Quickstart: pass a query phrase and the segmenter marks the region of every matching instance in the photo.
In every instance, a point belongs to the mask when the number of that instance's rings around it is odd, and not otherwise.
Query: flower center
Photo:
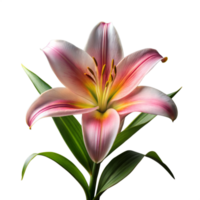
[[[95,64],[96,68],[95,73],[91,68],[87,67],[88,71],[89,72],[83,74],[88,77],[95,86],[96,90],[97,99],[98,101],[99,111],[104,112],[107,108],[108,100],[110,91],[116,76],[117,72],[116,66],[114,64],[114,58],[111,63],[111,68],[108,76],[105,72],[106,68],[106,64],[105,63],[102,67],[102,68],[101,72],[98,67],[98,64],[95,58],[93,56],[93,60]],[[107,78],[107,81],[104,80]]]

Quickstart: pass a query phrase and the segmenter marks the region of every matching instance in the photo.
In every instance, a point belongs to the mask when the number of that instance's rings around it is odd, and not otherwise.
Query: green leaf
[[[150,121],[156,117],[156,115],[149,114],[143,113],[141,113],[132,121],[126,129],[118,134],[114,143],[108,155],[110,154],[116,149],[120,146],[126,141],[139,130],[144,126],[150,122]],[[179,92],[181,88],[180,89],[172,93],[168,94],[169,97],[172,98]]]
[[[145,125],[148,123],[144,123],[146,124],[137,125],[139,126],[136,125],[136,126],[126,130],[126,129],[118,134],[112,147],[108,155],[109,155],[114,151],[125,142],[133,135]]]
[[[138,166],[143,162],[145,158],[147,158],[155,162],[159,165],[160,165],[163,170],[169,175],[172,180],[176,181],[177,179],[175,174],[166,162],[164,162],[163,158],[160,156],[158,152],[154,150],[150,150],[144,154],[144,153],[138,151],[130,150],[124,150],[124,151],[119,154],[118,154],[111,160],[106,164],[102,170],[97,187],[96,194],[94,200],[98,200],[108,189],[112,187],[112,188],[120,183],[133,173]]]
[[[80,124],[74,116],[66,116],[64,117],[54,117],[53,119],[62,137],[69,148],[74,155],[77,159],[90,174],[91,174],[92,170],[93,162],[89,156],[85,147],[82,134],[82,129]],[[50,86],[34,73],[22,65],[23,68],[37,90],[40,94],[46,91],[47,90],[51,89],[51,86]]]
[[[94,199],[95,200],[99,199],[99,197],[103,195],[108,189],[117,185],[123,181],[130,176],[141,163],[144,159],[145,158],[145,154],[141,152],[132,150],[128,149],[130,150],[125,150],[117,155],[111,160],[106,164],[99,178],[99,181],[97,186],[96,195]]]
[[[153,150],[149,150],[149,151],[145,153],[145,157],[157,163],[170,177],[173,181],[177,181],[176,175],[168,164],[165,162],[164,161],[162,157],[157,151]]]
[[[61,155],[58,154],[53,152],[44,152],[40,153],[35,153],[29,156],[25,162],[22,171],[22,181],[24,176],[24,175],[26,171],[27,167],[32,159],[39,155],[46,157],[54,161],[62,167],[72,175],[79,183],[82,187],[87,197],[88,197],[89,193],[88,185],[86,180],[85,179],[83,175],[75,165],[69,160]]]

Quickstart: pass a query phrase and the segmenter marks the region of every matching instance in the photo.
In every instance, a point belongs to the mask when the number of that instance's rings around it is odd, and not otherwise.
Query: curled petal
[[[124,117],[126,115],[132,112],[141,112],[150,114],[159,115],[165,116],[172,119],[174,121],[176,118],[178,113],[177,108],[173,100],[165,94],[162,92],[156,89],[149,87],[143,86],[139,86],[127,96],[119,100],[113,102],[110,106],[112,108],[116,109],[119,114]]]
[[[89,101],[71,92],[69,89],[65,88],[54,88],[43,93],[30,107],[27,113],[26,118],[27,123],[30,128],[37,120],[38,120],[45,117],[58,117],[70,115],[79,114],[90,112],[95,110],[99,107],[97,107]]]
[[[84,114],[83,115],[82,119],[83,135],[86,148],[92,160],[97,163],[101,162],[105,157],[111,148],[117,135],[119,128],[120,122],[120,118],[117,112],[113,109],[108,109],[105,113],[101,113],[98,111],[96,111]]]
[[[121,99],[127,95],[136,88],[146,74],[163,58],[156,50],[152,49],[144,49],[142,50],[141,50],[131,54],[123,59],[117,66],[117,75],[114,81],[110,94],[110,99],[115,100]]]
[[[104,77],[103,84],[105,84],[108,78],[111,68],[111,63],[113,58],[116,65],[123,57],[123,51],[120,39],[117,32],[115,28],[111,23],[107,23],[101,22],[95,26],[90,35],[85,49],[88,54],[96,59],[98,64],[99,74],[101,74],[101,71],[104,64],[106,64],[105,72]]]
[[[95,66],[93,60],[87,53],[71,44],[65,41],[57,40],[53,41],[51,41],[43,50],[54,72],[60,81],[73,92],[89,100],[94,102],[96,98],[96,92],[94,84],[88,77],[83,74],[87,72],[87,67],[90,67],[90,69],[95,70]]]

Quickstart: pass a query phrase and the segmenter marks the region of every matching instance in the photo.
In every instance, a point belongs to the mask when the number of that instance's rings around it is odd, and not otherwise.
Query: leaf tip
[[[22,68],[28,68],[28,66],[26,66],[23,62],[19,62],[19,66]]]
[[[24,63],[23,62],[19,62],[19,66],[22,67],[24,66]]]

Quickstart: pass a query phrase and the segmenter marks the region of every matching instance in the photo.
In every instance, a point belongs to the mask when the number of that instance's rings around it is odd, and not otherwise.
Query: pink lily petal
[[[102,67],[105,63],[107,65],[106,66],[104,74],[103,85],[107,81],[111,68],[111,63],[113,58],[116,65],[123,57],[123,51],[120,39],[118,34],[115,28],[111,23],[107,23],[101,22],[95,26],[90,35],[85,49],[88,54],[96,59],[98,64],[99,74],[101,74]]]
[[[125,127],[127,121],[127,117],[129,117],[129,115],[120,115],[119,118],[120,116],[120,121],[119,132],[117,133],[120,133]]]
[[[91,112],[86,114],[83,114],[82,119],[83,135],[86,148],[92,160],[97,163],[101,162],[105,157],[111,148],[114,142],[118,132],[120,123],[120,118],[118,113],[113,109],[108,109],[105,113],[101,113],[98,111]]]
[[[127,115],[132,112],[140,112],[157,115],[161,115],[170,118],[174,121],[176,118],[178,113],[177,108],[173,100],[165,94],[162,92],[156,89],[150,87],[144,86],[139,86],[127,96],[119,100],[113,102],[110,106],[112,108],[116,109],[120,116],[124,116]]]
[[[43,50],[54,72],[60,81],[73,92],[95,103],[96,93],[95,87],[93,83],[88,77],[83,74],[87,72],[87,67],[90,67],[93,71],[95,70],[95,66],[92,58],[84,51],[65,41],[58,40],[52,41],[43,49]]]
[[[79,114],[90,112],[95,110],[99,108],[93,104],[89,101],[71,92],[69,89],[65,88],[55,88],[45,92],[38,98],[36,100],[30,107],[27,113],[26,118],[27,123],[30,128],[37,120],[38,120],[45,117],[58,117],[70,115]]]
[[[144,49],[131,54],[123,59],[117,66],[117,75],[115,80],[114,81],[110,94],[110,99],[115,100],[121,99],[127,95],[136,88],[146,74],[163,58],[156,50],[152,49]]]

